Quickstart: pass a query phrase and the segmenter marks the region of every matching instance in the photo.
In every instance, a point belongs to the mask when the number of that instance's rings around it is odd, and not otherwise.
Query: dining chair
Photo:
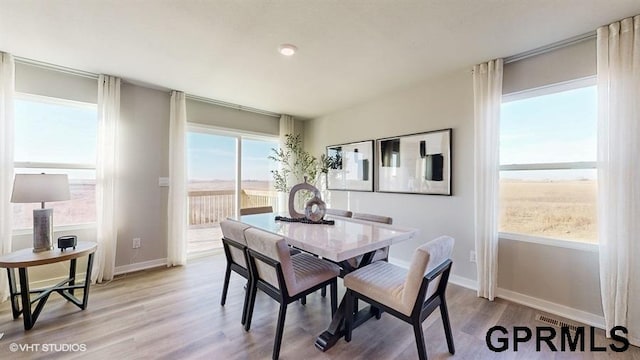
[[[289,253],[287,244],[284,238],[255,228],[250,228],[245,231],[248,249],[248,260],[252,278],[245,327],[246,332],[250,330],[251,322],[257,291],[259,289],[281,304],[280,305],[272,358],[277,359],[279,355],[284,327],[287,305],[299,299],[328,285],[330,286],[331,308],[332,317],[337,308],[337,279],[340,269],[337,265],[305,253],[301,253],[293,256]]]
[[[247,310],[247,306],[249,298],[248,289],[250,289],[251,277],[248,268],[248,262],[246,253],[247,245],[244,233],[249,226],[233,220],[224,220],[219,224],[223,234],[222,240],[223,248],[227,262],[221,300],[221,306],[225,306],[231,272],[232,271],[245,278],[247,282],[245,297],[243,308],[241,323],[245,324]]]
[[[273,209],[272,206],[264,206],[260,207],[240,208],[240,216],[247,215],[261,214],[268,213],[273,213]],[[301,253],[301,251],[292,247],[290,247],[290,251],[291,255],[293,255]],[[302,298],[301,301],[304,305],[306,303],[306,299]]]
[[[261,207],[255,207],[241,208],[240,211],[240,215],[249,215],[258,214],[269,213],[273,213],[273,209],[272,206],[263,206]]]
[[[351,342],[354,317],[354,304],[358,298],[369,303],[406,322],[410,323],[413,327],[419,359],[423,360],[427,359],[422,322],[439,306],[449,352],[454,355],[455,350],[445,297],[446,288],[452,264],[451,258],[454,241],[453,237],[441,236],[419,247],[415,252],[408,270],[402,268],[386,262],[376,262],[354,271],[344,277],[344,284],[347,289],[345,296],[345,341]]]
[[[385,216],[363,213],[354,212],[351,217],[354,219],[368,221],[392,225],[393,221],[393,218]],[[371,262],[380,261],[380,260],[387,261],[389,254],[389,246],[376,250]],[[363,258],[363,255],[349,259],[348,261],[353,268],[358,268]]]
[[[348,218],[352,217],[353,213],[353,212],[346,210],[330,208],[327,208],[325,212],[325,214],[336,216],[344,217],[348,217]]]

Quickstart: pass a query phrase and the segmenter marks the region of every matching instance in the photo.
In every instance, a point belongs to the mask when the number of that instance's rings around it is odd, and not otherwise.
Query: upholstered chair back
[[[327,210],[326,208],[326,214],[331,215],[345,217],[352,217],[353,213],[351,211],[339,209],[328,208]]]
[[[231,220],[225,220],[220,223],[220,225],[224,238],[234,241],[242,245],[247,246],[247,244],[244,233],[249,227],[248,225],[235,221]],[[229,246],[230,254],[233,261],[238,264],[246,268],[247,266],[244,255],[243,251],[233,246]]]
[[[359,213],[355,212],[357,213],[353,213],[352,218],[362,220],[376,222],[390,225],[393,223],[393,219],[390,217],[371,214],[363,213]]]
[[[448,236],[441,236],[419,247],[414,253],[404,287],[402,299],[403,305],[411,309],[416,301],[424,276],[429,272],[447,260],[451,258],[454,244],[454,239]],[[427,299],[434,294],[439,285],[441,276],[439,276],[430,283],[423,301]]]
[[[274,212],[272,206],[264,206],[260,207],[242,208],[240,210],[240,215],[250,215],[257,214],[270,213]]]
[[[248,247],[253,250],[280,263],[285,283],[288,289],[295,289],[295,275],[293,267],[289,248],[284,238],[255,228],[251,228],[245,231],[245,235]],[[282,290],[279,286],[276,269],[256,258],[256,266],[259,277],[278,289]]]

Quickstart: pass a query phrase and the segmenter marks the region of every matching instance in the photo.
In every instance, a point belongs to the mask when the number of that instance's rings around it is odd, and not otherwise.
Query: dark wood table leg
[[[82,310],[86,309],[88,302],[89,292],[91,281],[91,276],[93,263],[94,253],[92,253],[88,255],[87,267],[84,286],[83,300],[82,305]]]
[[[76,260],[75,258],[70,260],[69,279],[69,284],[71,287],[68,292],[72,295],[74,295],[74,291],[73,286],[75,285],[76,269]]]
[[[20,316],[21,312],[19,305],[18,298],[19,294],[16,287],[15,277],[15,273],[13,268],[7,268],[9,286],[10,294],[10,298],[12,309],[13,318],[16,319]]]
[[[22,314],[24,322],[24,326],[25,330],[29,330],[33,327],[34,323],[32,320],[31,304],[29,287],[28,274],[26,268],[19,268],[20,290],[22,302]]]
[[[345,316],[354,316],[353,328],[356,328],[372,317],[376,316],[377,310],[369,306],[355,314],[345,314],[346,305],[345,302],[346,300],[343,296],[337,311],[334,315],[328,329],[318,336],[315,342],[315,347],[324,352],[334,346],[337,341],[345,335],[344,324]],[[365,253],[359,267],[362,267],[370,264],[376,251]]]

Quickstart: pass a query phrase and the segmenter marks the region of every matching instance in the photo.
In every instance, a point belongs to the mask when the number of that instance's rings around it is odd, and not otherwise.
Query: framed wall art
[[[327,189],[332,190],[373,191],[373,170],[374,140],[364,141],[337,145],[327,146],[326,150],[329,163],[329,169],[327,175]]]
[[[376,140],[377,176],[376,192],[391,192],[419,194],[451,195],[451,142],[452,128],[434,131],[386,138]]]

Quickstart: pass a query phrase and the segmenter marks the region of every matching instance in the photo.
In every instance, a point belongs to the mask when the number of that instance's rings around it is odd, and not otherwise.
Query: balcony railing
[[[215,225],[227,218],[234,215],[234,210],[235,192],[232,190],[196,190],[188,192],[188,218],[190,226],[209,225]],[[241,195],[241,208],[249,207],[274,206],[277,202],[277,192],[268,190],[242,190]]]

